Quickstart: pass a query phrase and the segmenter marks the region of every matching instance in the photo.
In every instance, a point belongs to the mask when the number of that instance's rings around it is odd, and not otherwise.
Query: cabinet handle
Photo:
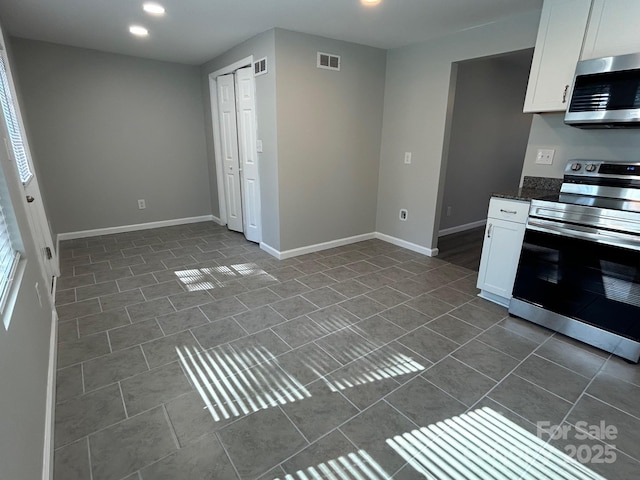
[[[562,100],[562,103],[566,103],[568,90],[569,89],[569,85],[566,85],[564,89]]]
[[[499,210],[503,213],[512,214],[516,214],[519,213],[515,210],[509,210],[501,209]]]
[[[491,234],[492,228],[493,225],[490,223],[487,230],[487,238],[491,238]]]

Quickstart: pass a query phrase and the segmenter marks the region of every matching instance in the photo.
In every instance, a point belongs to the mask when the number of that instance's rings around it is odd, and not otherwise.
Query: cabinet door
[[[543,6],[524,106],[524,112],[539,112],[562,111],[566,110],[568,100],[567,95],[571,88],[576,65],[580,56],[585,32],[590,11],[590,0],[545,0]]]
[[[502,220],[489,217],[485,233],[477,286],[481,290],[495,294],[507,299],[511,298],[519,258],[525,230],[525,224]]]
[[[590,19],[585,38],[582,59],[586,59],[640,52],[640,39],[638,19],[640,15],[640,0],[594,0]]]

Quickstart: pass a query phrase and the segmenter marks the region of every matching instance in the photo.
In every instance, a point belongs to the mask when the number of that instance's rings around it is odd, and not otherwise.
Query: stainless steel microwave
[[[569,101],[564,120],[566,124],[582,128],[615,128],[640,127],[640,54],[629,54],[624,55],[586,60],[578,62]]]

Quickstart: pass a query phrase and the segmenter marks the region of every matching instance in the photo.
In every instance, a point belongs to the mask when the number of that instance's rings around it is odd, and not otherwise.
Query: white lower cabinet
[[[497,198],[492,198],[490,202],[478,278],[477,286],[481,291],[480,296],[486,299],[502,305],[507,306],[511,297],[526,225],[530,202]]]

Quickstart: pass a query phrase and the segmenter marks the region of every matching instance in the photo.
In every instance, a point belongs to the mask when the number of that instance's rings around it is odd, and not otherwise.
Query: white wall
[[[198,68],[22,39],[12,38],[16,72],[24,105],[23,112],[31,138],[32,152],[40,174],[52,226],[56,233],[71,232],[211,214],[205,141],[203,99]],[[138,211],[136,199],[146,199],[147,209]]]
[[[277,89],[278,177],[280,211],[281,251],[373,232],[375,227],[380,139],[382,125],[385,63],[385,50],[278,29],[276,33]],[[337,72],[316,68],[317,51],[341,55],[341,70]]]
[[[377,231],[432,249],[437,241],[437,227],[439,223],[439,184],[443,175],[442,160],[446,152],[445,126],[449,107],[451,64],[455,62],[534,47],[540,15],[536,12],[518,16],[423,43],[388,51],[378,197]],[[403,163],[404,151],[413,151],[413,163],[407,167]],[[399,208],[407,208],[409,212],[408,222],[401,222],[398,217]]]
[[[263,242],[278,250],[280,243],[278,188],[278,164],[276,110],[276,77],[275,34],[274,29],[258,35],[235,47],[218,57],[204,64],[201,68],[201,80],[205,111],[205,125],[211,196],[211,207],[214,215],[219,216],[218,190],[216,177],[209,80],[209,74],[235,63],[252,55],[255,60],[267,57],[268,73],[255,78],[256,96],[256,110],[258,134],[257,138],[263,141],[263,152],[258,157],[261,187],[262,231]]]
[[[533,49],[492,57],[458,63],[455,78],[455,95],[448,154],[443,166],[446,170],[446,181],[439,187],[444,189],[439,230],[462,226],[486,219],[489,199],[494,192],[513,191],[518,188],[533,115],[522,113]],[[450,206],[451,214],[447,217],[447,210]]]
[[[46,294],[47,286],[37,262],[37,252],[28,225],[24,192],[5,148],[0,148],[0,174],[6,181],[16,215],[17,224],[22,238],[24,258],[24,274],[19,280],[16,300],[10,318],[9,328],[5,330],[4,323],[0,320],[0,477],[8,479],[37,479],[42,477],[48,367],[49,363],[52,307]],[[7,138],[4,123],[0,119],[0,136]],[[42,299],[42,304],[37,300],[36,283]]]
[[[640,160],[640,130],[632,129],[581,129],[564,125],[564,113],[534,115],[525,158],[522,176],[534,176],[558,178],[562,178],[567,161],[574,159],[616,160],[636,162]],[[556,150],[553,165],[539,165],[534,163],[538,148],[552,148]]]

